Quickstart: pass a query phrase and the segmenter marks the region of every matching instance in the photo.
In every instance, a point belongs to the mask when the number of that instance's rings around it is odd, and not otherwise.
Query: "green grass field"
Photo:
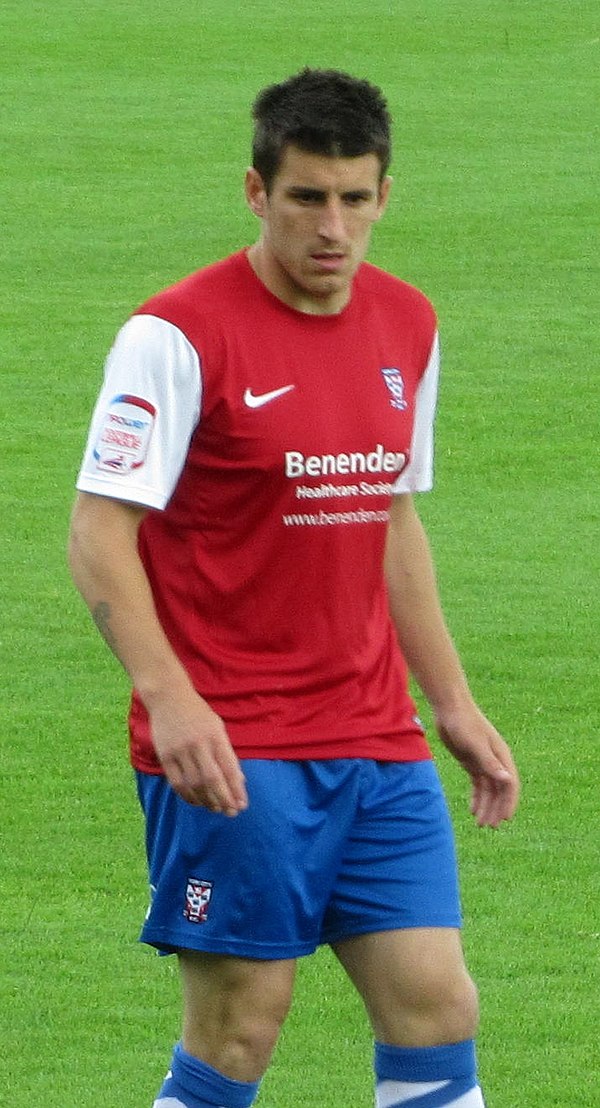
[[[598,864],[597,737],[599,712],[598,355],[598,10],[594,0],[345,0],[324,10],[318,0],[134,4],[133,0],[20,4],[5,0],[0,17],[3,122],[0,134],[4,214],[0,350],[2,393],[2,773],[0,779],[0,1009],[2,1052],[0,1102],[12,1108],[149,1108],[179,1031],[176,969],[135,943],[146,895],[141,827],[125,751],[127,682],[103,647],[68,579],[63,552],[74,482],[105,353],[121,321],[150,292],[253,239],[256,229],[242,202],[241,181],[248,158],[250,102],[258,88],[306,64],[343,67],[384,86],[396,120],[393,202],[373,241],[372,260],[424,288],[439,310],[445,357],[438,431],[437,488],[420,503],[436,555],[445,607],[478,698],[514,746],[524,781],[523,805],[515,824],[498,834],[476,831],[466,810],[467,783],[442,751],[439,755],[455,819],[461,860],[469,961],[482,991],[481,1071],[490,1108],[593,1108],[600,1105],[600,1067],[597,1041],[600,937]],[[327,950],[301,965],[294,1009],[261,1093],[260,1108],[334,1108],[371,1105],[370,1039],[361,1008]]]

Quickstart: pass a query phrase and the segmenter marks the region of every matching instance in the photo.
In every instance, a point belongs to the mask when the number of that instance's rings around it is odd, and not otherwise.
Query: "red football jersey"
[[[407,672],[389,615],[382,565],[391,495],[429,488],[437,369],[436,321],[430,302],[414,288],[366,263],[359,268],[347,308],[335,315],[311,315],[291,309],[263,287],[243,251],[193,275],[149,300],[130,321],[185,349],[190,396],[179,439],[162,410],[173,403],[185,406],[171,383],[184,354],[154,355],[156,385],[141,385],[124,353],[116,353],[78,487],[150,505],[140,530],[139,547],[164,630],[200,693],[223,719],[238,756],[256,758],[368,757],[383,760],[413,760],[431,757],[407,687]],[[159,773],[145,710],[134,691],[130,719],[132,762],[139,769]],[[159,450],[179,457],[168,490],[143,494],[144,466],[157,473]],[[109,452],[124,442],[120,462]]]

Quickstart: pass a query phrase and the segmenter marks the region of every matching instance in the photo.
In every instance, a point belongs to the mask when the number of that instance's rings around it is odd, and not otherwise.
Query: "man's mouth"
[[[340,252],[335,252],[319,251],[311,254],[311,258],[321,270],[329,272],[334,272],[338,270],[343,266],[345,259],[345,255]]]

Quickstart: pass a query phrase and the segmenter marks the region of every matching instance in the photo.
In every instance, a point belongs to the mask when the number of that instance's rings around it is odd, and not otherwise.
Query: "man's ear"
[[[384,177],[380,186],[378,200],[378,210],[376,218],[380,220],[386,209],[393,181],[393,177],[389,176]]]
[[[257,217],[261,218],[264,216],[267,199],[267,192],[262,177],[255,168],[251,167],[246,171],[245,182],[245,194],[247,203],[250,209]]]

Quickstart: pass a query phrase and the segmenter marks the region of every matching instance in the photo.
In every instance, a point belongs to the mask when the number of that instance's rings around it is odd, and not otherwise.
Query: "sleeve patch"
[[[95,470],[125,476],[143,465],[146,458],[156,416],[156,408],[145,399],[127,394],[121,394],[113,397],[108,407],[94,450]]]

